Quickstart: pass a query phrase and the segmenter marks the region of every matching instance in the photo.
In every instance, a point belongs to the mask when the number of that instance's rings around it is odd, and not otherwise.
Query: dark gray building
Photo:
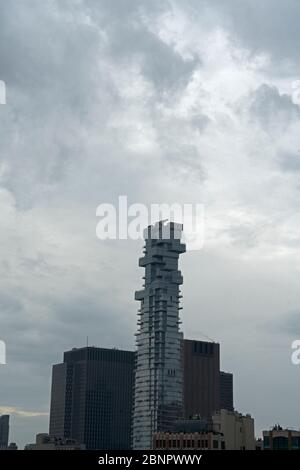
[[[139,261],[139,266],[145,268],[145,281],[143,290],[136,292],[135,297],[140,303],[137,338],[137,364],[135,378],[135,387],[133,425],[133,449],[148,449],[152,447],[154,433],[160,431],[171,431],[177,418],[182,415],[182,367],[181,354],[182,334],[179,328],[180,321],[179,316],[180,291],[179,287],[183,281],[178,265],[179,255],[185,251],[185,245],[181,243],[182,224],[166,223],[162,221],[153,226],[149,226],[144,232],[145,244],[144,255]]]
[[[134,369],[135,353],[130,351],[89,347],[74,349],[64,353],[64,362],[53,366],[51,399],[50,422],[49,435],[58,437],[76,439],[80,444],[85,444],[87,449],[124,450],[131,448],[131,435]]]
[[[9,415],[3,415],[1,416],[0,417],[0,449],[6,449],[8,448],[9,432]]]
[[[233,374],[226,372],[220,371],[220,408],[232,411],[234,410],[233,401]]]
[[[218,343],[184,339],[183,342],[183,354],[184,384],[183,388],[184,394],[184,416],[188,419],[197,415],[203,419],[211,419],[214,412],[220,409],[220,347]]]

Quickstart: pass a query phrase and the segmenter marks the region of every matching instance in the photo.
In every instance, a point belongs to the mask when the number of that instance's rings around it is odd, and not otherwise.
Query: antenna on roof
[[[87,344],[86,342],[88,348],[89,343],[89,341],[88,343],[89,339],[87,335]]]
[[[212,342],[214,342],[216,341],[205,334],[203,332],[199,331],[200,334],[207,339]]]

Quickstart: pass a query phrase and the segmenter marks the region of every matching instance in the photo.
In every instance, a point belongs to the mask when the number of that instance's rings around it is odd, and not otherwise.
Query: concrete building
[[[18,450],[18,447],[16,443],[15,442],[11,442],[8,446],[7,450]]]
[[[173,449],[180,450],[225,450],[225,440],[223,434],[213,429],[212,421],[200,419],[196,417],[191,419],[181,419],[176,422],[174,432],[170,433],[163,432],[155,433],[153,441],[153,448],[156,449],[169,450]]]
[[[1,416],[0,417],[0,450],[7,449],[8,445],[9,435],[9,415],[3,415]]]
[[[284,429],[278,425],[273,427],[273,429],[268,431],[263,431],[263,450],[300,450],[300,431],[292,430],[288,429]]]
[[[131,433],[135,353],[130,351],[89,347],[74,349],[64,353],[64,362],[53,366],[49,433],[51,437],[67,439],[74,439],[81,444],[85,444],[87,449],[124,450],[131,448]]]
[[[255,443],[255,450],[263,450],[263,440],[260,438],[256,438]]]
[[[177,432],[169,433],[159,432],[154,434],[153,445],[154,450],[186,450],[190,451],[197,450],[225,450],[225,443],[224,436],[220,433],[212,431],[201,431],[203,432],[185,433],[175,433]]]
[[[220,371],[220,409],[226,409],[230,411],[234,411],[233,398],[233,374],[226,372]]]
[[[225,440],[225,446],[226,450],[255,450],[254,419],[249,414],[243,415],[235,411],[221,410],[214,414],[212,418],[214,430],[223,433]]]
[[[184,385],[183,389],[184,395],[184,417],[189,418],[198,415],[205,419],[210,419],[213,413],[220,409],[220,347],[218,343],[183,339],[183,357]]]
[[[180,242],[182,226],[173,222],[167,223],[161,221],[153,226],[149,226],[144,232],[145,244],[144,255],[139,261],[139,266],[145,268],[145,281],[143,290],[136,292],[135,297],[140,303],[137,339],[137,358],[136,367],[133,424],[133,449],[148,449],[152,447],[153,434],[160,431],[172,431],[176,419],[182,415],[183,409],[182,385],[183,385],[181,352],[182,342],[182,334],[179,328],[180,321],[179,314],[180,292],[179,287],[183,281],[178,265],[179,255],[185,252],[185,245]]]
[[[67,439],[51,437],[45,433],[41,433],[36,435],[36,444],[27,444],[23,450],[85,450],[85,446],[83,444],[79,444],[76,440],[72,439]]]

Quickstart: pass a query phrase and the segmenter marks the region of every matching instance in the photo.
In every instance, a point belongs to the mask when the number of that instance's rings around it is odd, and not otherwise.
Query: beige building
[[[59,438],[51,437],[47,434],[43,433],[41,434],[37,434],[36,439],[36,444],[28,444],[25,446],[25,450],[85,450],[85,446],[77,443],[74,439],[63,439]]]
[[[224,435],[226,450],[255,450],[254,420],[249,414],[243,415],[235,411],[230,411],[222,409],[214,414],[212,418],[214,430],[219,432]]]
[[[224,450],[225,448],[224,436],[219,433],[211,431],[207,432],[203,432],[183,433],[184,432],[173,433],[159,432],[154,434],[153,445],[153,449],[158,450]]]

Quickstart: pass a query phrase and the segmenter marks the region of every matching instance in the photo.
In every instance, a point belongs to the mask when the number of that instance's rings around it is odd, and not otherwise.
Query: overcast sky
[[[0,366],[0,413],[11,413],[11,439],[21,445],[34,441],[36,432],[47,432],[52,364],[61,361],[63,351],[86,343],[106,347],[133,348],[138,305],[134,300],[134,291],[141,288],[143,271],[137,266],[143,243],[136,241],[101,241],[96,238],[96,207],[103,202],[116,203],[119,195],[127,194],[129,203],[201,203],[205,205],[205,243],[203,249],[181,255],[181,268],[184,276],[182,321],[186,338],[204,339],[202,332],[220,343],[222,369],[233,372],[235,408],[254,415],[257,434],[278,422],[283,426],[300,427],[299,399],[300,367],[291,364],[291,341],[300,338],[300,107],[295,82],[300,79],[299,25],[300,9],[299,0],[158,0],[1,0],[0,5],[0,79],[6,82],[8,104],[0,106],[0,337],[7,345],[7,366]]]

